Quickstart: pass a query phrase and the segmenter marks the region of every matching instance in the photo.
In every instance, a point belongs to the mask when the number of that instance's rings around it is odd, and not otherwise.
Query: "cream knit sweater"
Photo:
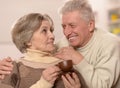
[[[83,77],[85,81],[89,88],[111,88],[115,85],[117,81],[119,76],[120,76],[120,39],[116,36],[108,32],[101,30],[95,29],[93,36],[89,42],[83,47],[78,48],[77,51],[81,53],[84,57],[84,59],[77,65],[75,67],[80,73]],[[66,39],[64,39],[60,42],[58,43],[58,47],[68,46],[69,45]]]

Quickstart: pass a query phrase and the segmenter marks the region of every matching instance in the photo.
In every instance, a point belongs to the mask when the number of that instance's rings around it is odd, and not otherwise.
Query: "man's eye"
[[[64,30],[66,26],[64,25],[62,25],[62,27]]]
[[[71,25],[72,28],[75,28],[75,25]]]

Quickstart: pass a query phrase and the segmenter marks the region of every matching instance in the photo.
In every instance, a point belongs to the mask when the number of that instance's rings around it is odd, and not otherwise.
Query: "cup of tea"
[[[70,72],[72,70],[73,66],[72,60],[65,60],[63,61],[58,63],[59,68],[64,72]]]

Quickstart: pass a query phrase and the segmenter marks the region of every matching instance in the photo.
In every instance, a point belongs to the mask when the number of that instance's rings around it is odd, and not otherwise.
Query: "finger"
[[[57,76],[56,76],[52,77],[53,78],[49,81],[53,84],[54,84],[55,80],[59,77]]]
[[[62,75],[62,78],[65,88],[70,88],[71,85],[64,75]]]
[[[0,66],[13,67],[13,66],[12,62],[8,62],[5,58],[5,60],[3,60],[0,62]]]
[[[61,50],[61,52],[58,52],[54,54],[54,57],[64,60],[65,59],[64,56],[65,52],[64,54]]]
[[[55,76],[55,78],[58,77],[59,73],[60,75],[60,70],[57,66],[54,66],[50,67],[44,70],[42,74],[45,79],[49,81],[51,81]]]
[[[59,76],[59,72],[55,72],[55,73],[50,74],[51,78]]]
[[[3,75],[8,75],[12,72],[10,71],[6,71],[0,70],[0,74]]]
[[[58,51],[54,54],[56,55],[60,55],[61,54],[66,50],[64,46],[63,48],[62,48]]]
[[[12,61],[11,57],[7,57],[7,58],[2,59],[6,61],[8,62],[12,62]]]
[[[55,73],[46,77],[43,76],[45,80],[46,80],[51,83],[54,84],[55,81],[58,77],[59,76]]]
[[[58,72],[62,71],[61,70],[58,66],[53,66],[50,68],[51,74]]]
[[[62,54],[58,53],[60,54],[55,54],[54,57],[64,60]]]
[[[74,77],[75,82],[77,85],[76,84],[77,88],[79,88],[81,87],[81,84],[78,76],[76,75],[78,74],[72,73],[73,79]]]
[[[12,67],[6,66],[2,66],[4,65],[0,66],[0,70],[8,71],[12,71],[13,67],[12,65]]]
[[[12,65],[12,67],[4,66],[3,66],[4,65],[0,66],[0,70],[3,71],[12,71],[13,67]]]
[[[10,66],[12,64],[13,60],[9,57],[5,58],[3,61],[10,63]]]
[[[72,77],[73,77],[76,83],[80,83],[80,81],[77,75],[78,74],[72,73]]]
[[[51,70],[50,76],[53,78],[54,77],[60,76],[59,75],[61,71],[61,69],[57,66],[53,66]]]
[[[0,75],[0,80],[5,78],[5,75]]]
[[[71,74],[66,74],[66,77],[70,84],[72,85],[76,84],[75,83],[74,79],[69,75]]]
[[[62,55],[62,51],[59,51],[55,53],[54,56],[57,56],[55,57]]]

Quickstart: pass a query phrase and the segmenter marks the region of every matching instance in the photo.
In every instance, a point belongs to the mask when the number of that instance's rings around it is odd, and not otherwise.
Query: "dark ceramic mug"
[[[63,61],[58,63],[59,68],[64,72],[70,72],[72,70],[73,66],[72,60],[65,60]]]

